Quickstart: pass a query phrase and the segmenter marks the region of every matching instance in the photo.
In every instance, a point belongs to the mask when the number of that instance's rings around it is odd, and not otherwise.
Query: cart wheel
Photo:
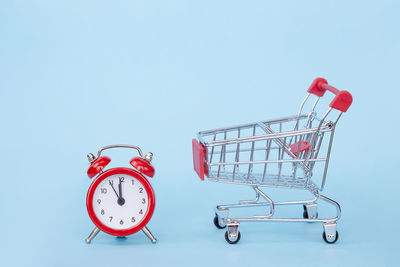
[[[304,204],[303,206],[303,210],[304,208],[303,215],[304,220],[305,219],[309,219],[309,217],[306,206]],[[314,219],[318,218],[318,213],[317,211],[315,218]]]
[[[326,235],[325,230],[323,233],[323,238],[326,243],[331,244],[335,243],[338,239],[339,235],[337,231],[336,232],[335,239],[331,241],[328,241]]]
[[[214,224],[218,229],[222,229],[226,228],[226,225],[221,226],[219,223],[219,219],[217,214],[215,214],[214,221],[213,219]]]
[[[230,244],[234,244],[238,243],[241,237],[241,235],[239,231],[238,232],[237,236],[235,240],[231,240],[229,237],[228,232],[225,232],[225,237],[226,241]]]

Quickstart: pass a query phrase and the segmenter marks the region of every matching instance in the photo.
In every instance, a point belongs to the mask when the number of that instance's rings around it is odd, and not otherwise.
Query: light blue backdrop
[[[0,5],[0,98],[1,126],[0,265],[5,266],[198,266],[293,265],[399,265],[399,193],[398,155],[400,60],[400,4],[395,1],[265,1],[2,1]],[[339,225],[340,240],[334,245],[326,245],[321,238],[322,226],[318,224],[250,223],[241,225],[242,240],[236,246],[228,245],[223,238],[224,232],[217,230],[212,223],[214,205],[252,197],[249,188],[200,181],[192,170],[191,139],[200,130],[250,122],[294,114],[311,81],[318,76],[327,78],[332,84],[353,94],[354,103],[338,125],[325,195],[338,199],[344,209]],[[152,245],[141,232],[122,241],[102,233],[89,246],[83,242],[94,226],[86,214],[85,195],[91,181],[86,176],[88,152],[96,152],[99,147],[117,143],[139,144],[145,152],[152,151],[157,174],[151,181],[156,191],[157,207],[149,226],[160,242]],[[127,164],[132,154],[117,151],[109,154],[116,164]],[[271,191],[278,199],[293,196],[291,191]]]

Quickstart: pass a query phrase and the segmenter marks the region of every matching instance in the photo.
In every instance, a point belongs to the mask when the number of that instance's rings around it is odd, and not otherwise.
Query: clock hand
[[[116,191],[114,187],[112,182],[110,180],[109,183],[115,193],[118,198],[119,201],[120,197]]]
[[[120,178],[119,181],[118,187],[119,191],[119,197],[122,198],[122,182]]]
[[[125,200],[122,196],[122,179],[119,179],[119,186],[118,184],[119,191],[119,195],[118,204],[122,206],[123,204],[124,206]]]

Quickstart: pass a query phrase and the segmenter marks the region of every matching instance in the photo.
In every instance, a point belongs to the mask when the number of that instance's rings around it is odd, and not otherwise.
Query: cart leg
[[[324,230],[323,237],[326,242],[331,244],[332,243],[336,242],[338,238],[337,225],[336,223],[325,223],[323,224]]]
[[[260,194],[263,198],[269,202],[270,210],[270,212],[268,214],[264,215],[256,215],[253,217],[263,218],[267,218],[273,216],[273,215],[275,211],[275,205],[273,201],[261,190],[256,186],[254,186],[253,189]]]
[[[239,225],[239,222],[228,222],[227,225],[227,231],[225,234],[225,238],[228,243],[233,244],[237,243],[240,239],[241,235],[238,229]]]
[[[256,186],[251,187],[255,190],[256,194],[256,198],[252,200],[240,200],[238,204],[229,204],[219,205],[216,207],[217,211],[225,209],[233,208],[237,208],[255,206],[273,206],[274,204],[272,200],[262,191]],[[265,200],[266,200],[269,202],[259,202],[260,198],[261,195]]]
[[[216,216],[218,221],[217,222],[220,227],[220,228],[224,228],[226,225],[226,220],[229,215],[229,209],[227,208],[221,208],[218,206],[217,205],[215,212],[216,210]]]
[[[255,187],[252,188],[256,191],[255,192],[256,194],[256,198],[253,200],[241,200],[240,199],[239,204],[250,204],[257,203],[259,201],[260,197],[260,195],[258,191],[256,190],[255,189]]]
[[[85,240],[86,243],[89,244],[90,244],[93,238],[99,233],[100,229],[96,227],[95,227],[93,231],[90,234]]]
[[[303,217],[306,219],[316,219],[318,217],[317,208],[317,203],[313,202],[315,203],[307,203],[303,205],[304,209]]]
[[[331,204],[335,206],[337,211],[337,216],[329,221],[330,222],[326,222],[328,223],[333,222],[331,223],[336,223],[336,221],[340,219],[341,213],[341,208],[338,202],[334,201],[334,200],[327,197],[319,194],[318,197],[325,201],[326,201]]]
[[[152,234],[149,229],[145,226],[142,229],[142,230],[145,234],[151,241],[152,243],[156,243],[157,241],[157,240]]]

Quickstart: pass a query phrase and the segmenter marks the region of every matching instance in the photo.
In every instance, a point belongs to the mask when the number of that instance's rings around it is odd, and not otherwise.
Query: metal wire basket
[[[320,194],[325,185],[333,138],[337,123],[343,113],[347,111],[352,102],[352,95],[346,91],[341,91],[329,85],[325,79],[316,78],[310,87],[306,96],[301,104],[297,115],[283,118],[199,132],[198,139],[192,140],[194,169],[203,181],[205,176],[211,181],[238,184],[244,184],[252,186],[256,193],[256,199],[249,201],[240,201],[239,204],[221,205],[217,206],[215,222],[218,228],[228,226],[226,238],[229,243],[236,243],[241,238],[238,229],[240,221],[258,221],[263,220],[324,222],[324,238],[329,244],[337,241],[336,222],[340,216],[340,207],[338,203]],[[314,194],[314,198],[310,200],[274,202],[259,188],[264,186],[306,189]],[[256,206],[270,206],[270,212],[265,215],[248,218],[229,218],[229,208]],[[290,204],[304,204],[304,218],[273,218],[275,205],[287,205]],[[316,218],[317,200],[320,198],[327,201],[337,207],[337,216],[333,218],[321,219]],[[326,112],[319,118],[316,111],[317,104],[326,91],[330,91],[336,95]],[[316,165],[323,169],[322,178],[318,182],[313,179],[313,171]],[[303,112],[303,108],[314,94],[315,99],[308,114]],[[332,121],[328,116],[333,110],[337,110],[338,114]],[[260,196],[267,201],[260,203]]]

